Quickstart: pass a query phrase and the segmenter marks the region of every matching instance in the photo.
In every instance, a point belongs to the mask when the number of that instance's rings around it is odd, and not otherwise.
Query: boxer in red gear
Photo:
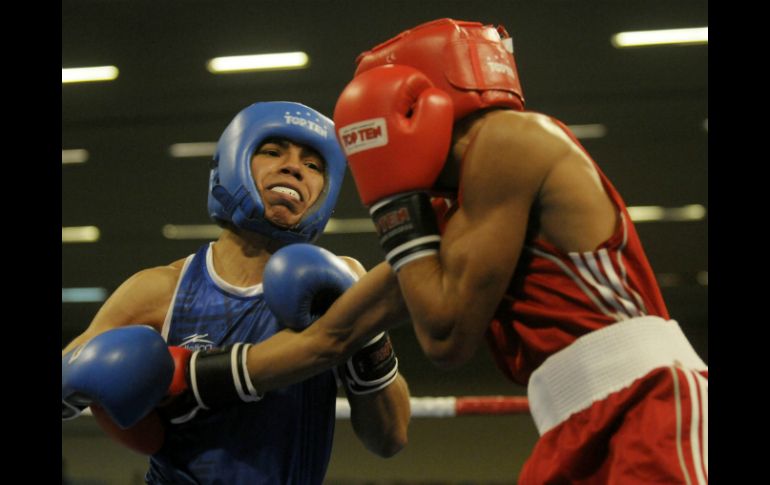
[[[541,436],[518,479],[521,484],[575,484],[708,483],[708,370],[668,311],[625,204],[609,180],[564,124],[547,115],[526,111],[511,44],[505,29],[469,22],[442,19],[412,28],[360,55],[355,76],[337,100],[334,119],[360,195],[374,219],[387,262],[399,284],[423,352],[440,368],[462,366],[486,341],[501,371],[514,382],[527,386],[531,412]],[[360,281],[381,274],[379,266]],[[452,100],[451,117],[446,114],[446,99]],[[449,207],[436,203],[438,196],[448,199]]]

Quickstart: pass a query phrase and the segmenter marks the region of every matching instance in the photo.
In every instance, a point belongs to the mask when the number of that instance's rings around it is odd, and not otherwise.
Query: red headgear
[[[357,59],[356,75],[375,67],[387,64],[400,64],[417,68],[429,77],[436,87],[448,92],[454,103],[454,117],[459,119],[477,110],[492,106],[500,106],[524,110],[524,100],[514,58],[511,38],[502,26],[496,28],[476,22],[439,19],[412,28],[360,55]]]

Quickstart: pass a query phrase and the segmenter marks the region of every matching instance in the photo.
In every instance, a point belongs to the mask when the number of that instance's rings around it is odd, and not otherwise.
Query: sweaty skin
[[[462,203],[449,220],[442,236],[440,254],[415,260],[401,269],[397,277],[419,341],[427,356],[440,367],[456,367],[469,360],[477,349],[514,272],[527,234],[532,231],[565,252],[592,250],[611,235],[618,221],[616,212],[590,160],[549,117],[540,114],[503,110],[488,110],[463,120],[456,128],[452,150],[445,171],[439,179],[440,187],[458,189]]]

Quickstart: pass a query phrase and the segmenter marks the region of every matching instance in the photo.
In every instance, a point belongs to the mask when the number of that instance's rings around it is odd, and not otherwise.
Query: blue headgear
[[[345,173],[346,160],[336,138],[334,124],[330,119],[313,109],[301,104],[292,102],[263,102],[253,104],[242,110],[229,124],[219,139],[210,175],[208,205],[209,214],[214,220],[227,221],[242,229],[259,233],[284,242],[312,242],[319,237],[332,214]],[[289,229],[279,227],[272,224],[264,218],[264,204],[253,179],[251,168],[252,156],[265,139],[278,136],[313,148],[323,157],[326,167],[324,188],[318,199],[297,225]]]

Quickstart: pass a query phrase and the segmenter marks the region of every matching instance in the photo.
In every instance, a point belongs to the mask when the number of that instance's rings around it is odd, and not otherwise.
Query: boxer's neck
[[[262,235],[245,231],[225,228],[219,238],[212,247],[214,267],[218,275],[227,282],[236,286],[246,287],[261,283],[264,268],[270,256],[284,244]]]

